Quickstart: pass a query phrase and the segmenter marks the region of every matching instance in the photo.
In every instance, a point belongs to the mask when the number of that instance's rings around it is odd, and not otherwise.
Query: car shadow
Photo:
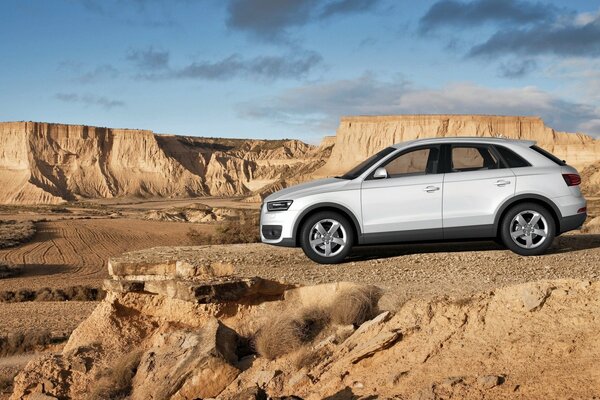
[[[548,254],[552,254],[591,249],[600,248],[600,234],[572,234],[570,235],[566,235],[556,238],[548,253]]]
[[[452,242],[414,243],[402,244],[360,246],[353,249],[349,257],[346,258],[345,262],[362,261],[395,257],[405,255],[428,253],[490,251],[496,251],[500,250],[509,251],[506,247],[493,241],[470,241],[462,242],[454,241]],[[600,234],[578,234],[557,237],[546,254],[557,254],[590,249],[600,248]]]

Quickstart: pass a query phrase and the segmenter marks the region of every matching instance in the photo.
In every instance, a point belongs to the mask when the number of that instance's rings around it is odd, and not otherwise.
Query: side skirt
[[[482,225],[459,227],[400,231],[371,233],[363,234],[359,237],[358,244],[363,245],[398,243],[435,241],[469,239],[487,239],[496,237],[496,227],[491,223],[490,225]]]

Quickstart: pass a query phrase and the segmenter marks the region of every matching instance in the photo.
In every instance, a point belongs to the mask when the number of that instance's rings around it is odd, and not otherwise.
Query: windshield
[[[343,175],[336,178],[352,180],[358,177],[375,164],[384,158],[388,155],[397,149],[393,147],[388,147],[375,154],[362,162]]]

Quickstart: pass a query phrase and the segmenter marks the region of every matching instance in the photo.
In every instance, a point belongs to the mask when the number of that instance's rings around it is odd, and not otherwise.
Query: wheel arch
[[[358,219],[351,210],[346,207],[336,203],[319,203],[305,209],[296,220],[293,229],[293,239],[295,246],[299,246],[299,241],[300,231],[305,221],[311,216],[319,212],[326,211],[334,211],[346,217],[351,223],[355,239],[355,243],[358,243],[359,236],[362,234],[360,225]]]
[[[544,196],[533,194],[522,194],[512,198],[503,203],[496,214],[496,217],[494,223],[494,228],[497,236],[500,232],[501,222],[509,209],[513,206],[523,203],[534,203],[545,207],[551,214],[556,226],[556,235],[558,235],[561,231],[560,223],[562,215],[557,205],[551,200]]]

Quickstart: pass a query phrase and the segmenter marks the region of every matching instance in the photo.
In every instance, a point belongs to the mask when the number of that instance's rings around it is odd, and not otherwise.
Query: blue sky
[[[0,121],[27,120],[150,129],[156,132],[204,136],[271,138],[296,138],[315,143],[325,135],[333,134],[341,115],[420,113],[475,113],[541,116],[553,128],[600,136],[600,1],[454,0],[411,1],[395,0],[6,0],[0,6],[0,37],[2,60],[0,64]]]

